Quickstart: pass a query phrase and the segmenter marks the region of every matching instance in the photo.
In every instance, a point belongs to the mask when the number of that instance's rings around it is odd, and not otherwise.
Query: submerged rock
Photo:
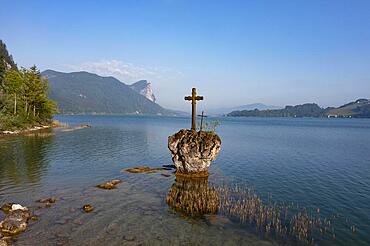
[[[7,235],[12,236],[18,234],[26,229],[28,222],[31,217],[31,215],[29,212],[28,208],[23,206],[19,204],[9,203],[2,205],[2,209],[6,214],[6,216],[3,221],[0,222],[0,231],[2,235]]]
[[[197,176],[208,176],[208,169],[212,161],[215,160],[219,152],[221,145],[221,140],[218,135],[212,132],[208,132],[202,131],[198,132],[185,129],[183,129],[168,138],[168,147],[171,152],[173,161],[175,165],[177,170],[176,174],[184,175]]]
[[[62,129],[62,132],[69,132],[73,131],[87,128],[91,128],[92,126],[88,124],[84,124],[74,127],[70,128]]]
[[[85,205],[81,208],[87,213],[88,213],[94,210],[94,207],[92,205],[88,204]]]
[[[43,206],[39,206],[39,208],[49,208],[53,205],[52,204],[56,202],[56,198],[55,197],[51,197],[49,198],[39,199],[34,202],[45,203],[45,205]]]
[[[36,202],[43,203],[55,203],[56,202],[56,198],[54,197],[49,197],[51,198],[47,198],[36,200]]]
[[[118,180],[111,180],[113,181],[109,181],[98,185],[96,187],[103,189],[109,189],[107,190],[116,189],[116,185],[121,183],[124,181]]]
[[[141,166],[139,167],[129,168],[125,170],[126,172],[133,173],[140,173],[156,171],[161,170],[167,170],[164,168],[152,168],[145,166]]]

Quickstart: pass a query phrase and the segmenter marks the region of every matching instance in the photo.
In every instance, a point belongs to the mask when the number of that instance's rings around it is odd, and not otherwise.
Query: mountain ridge
[[[49,97],[57,103],[59,109],[62,114],[140,114],[163,115],[174,115],[173,111],[165,109],[134,90],[128,85],[111,76],[105,77],[84,71],[66,73],[49,69],[42,72],[41,74],[49,80]]]

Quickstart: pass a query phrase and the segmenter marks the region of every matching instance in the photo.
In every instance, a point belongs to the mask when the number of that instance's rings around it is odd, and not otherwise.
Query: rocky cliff
[[[153,102],[157,101],[156,100],[156,98],[153,92],[153,90],[151,86],[151,83],[146,80],[141,80],[137,82],[131,85],[130,84],[130,88],[142,95]]]

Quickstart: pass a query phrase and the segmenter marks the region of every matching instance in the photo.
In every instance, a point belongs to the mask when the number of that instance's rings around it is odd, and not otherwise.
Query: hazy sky
[[[128,84],[143,78],[152,82],[159,103],[167,108],[189,109],[190,105],[182,99],[189,93],[194,85],[206,100],[198,105],[204,108],[225,107],[260,102],[267,104],[280,105],[316,102],[322,106],[339,105],[360,97],[370,98],[370,0],[278,1],[231,1],[188,1],[184,0],[132,1],[30,1],[0,0],[0,37],[7,45],[18,65],[27,67],[35,63],[41,70],[52,69],[63,71],[85,70],[103,75],[113,75]]]

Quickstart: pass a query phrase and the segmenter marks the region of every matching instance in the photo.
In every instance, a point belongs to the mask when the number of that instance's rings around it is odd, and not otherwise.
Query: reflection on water
[[[209,187],[208,178],[196,178],[192,179],[178,176],[167,194],[166,201],[169,206],[176,211],[184,215],[189,216],[200,216],[206,214],[213,214],[217,212],[219,204],[219,199],[217,190],[213,187]]]
[[[37,185],[46,171],[48,166],[48,160],[46,155],[52,144],[54,137],[51,133],[51,129],[38,134],[34,134],[20,137],[9,137],[9,139],[2,139],[0,143],[0,195],[2,194],[4,189],[7,189],[7,194],[11,193],[10,188],[17,188],[21,186],[25,187],[30,186]]]

